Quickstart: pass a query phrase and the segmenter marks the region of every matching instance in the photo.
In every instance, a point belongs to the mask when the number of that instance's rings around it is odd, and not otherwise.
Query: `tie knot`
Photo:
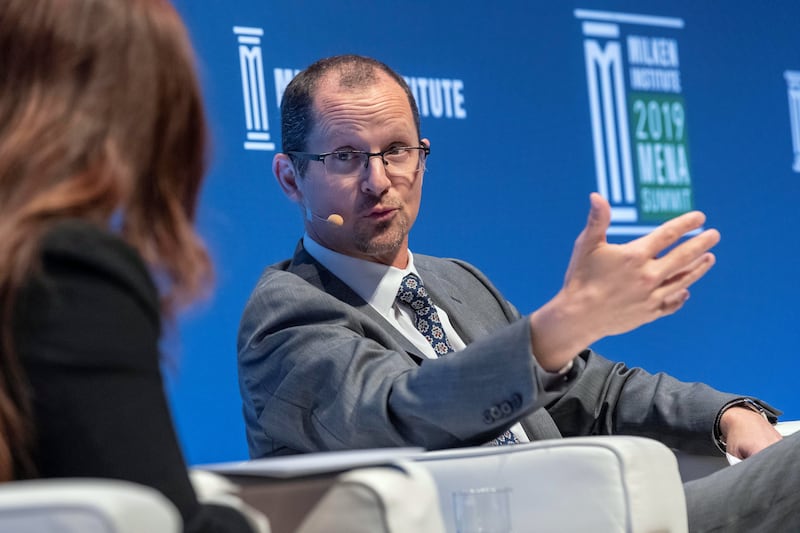
[[[410,305],[416,310],[419,308],[414,305],[415,302],[424,301],[429,301],[429,296],[420,278],[413,273],[408,273],[402,280],[397,297],[402,301]]]

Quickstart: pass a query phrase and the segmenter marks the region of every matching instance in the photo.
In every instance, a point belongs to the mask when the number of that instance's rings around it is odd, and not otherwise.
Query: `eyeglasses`
[[[316,154],[304,152],[290,151],[286,153],[291,157],[306,160],[321,161],[325,167],[327,173],[334,176],[343,177],[359,176],[368,167],[370,158],[375,157],[380,157],[387,175],[397,177],[407,176],[424,168],[424,162],[431,149],[427,146],[422,144],[416,147],[406,146],[393,147],[380,152],[371,152],[352,150],[340,150],[331,152]]]

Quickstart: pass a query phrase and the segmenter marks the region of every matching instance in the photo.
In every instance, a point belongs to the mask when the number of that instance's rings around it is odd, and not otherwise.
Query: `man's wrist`
[[[774,415],[771,420],[770,414],[765,407],[755,400],[751,398],[739,398],[724,405],[720,410],[715,420],[713,431],[713,435],[714,441],[720,451],[726,453],[727,444],[721,428],[721,424],[723,416],[729,409],[736,407],[746,408],[759,414],[771,424],[775,424]]]
[[[598,338],[587,334],[588,329],[573,313],[573,306],[565,303],[565,298],[562,290],[556,296],[534,312],[528,317],[531,329],[531,350],[540,366],[550,372],[564,372],[569,370],[568,366],[574,357]]]

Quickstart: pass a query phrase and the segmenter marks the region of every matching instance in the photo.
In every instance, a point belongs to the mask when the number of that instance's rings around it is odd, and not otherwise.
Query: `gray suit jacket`
[[[713,423],[722,405],[739,396],[721,393],[701,383],[684,383],[664,374],[653,374],[610,361],[588,349],[579,355],[569,373],[556,379],[542,370],[530,355],[530,323],[509,304],[483,274],[465,262],[415,254],[415,264],[435,303],[446,311],[467,348],[436,360],[429,360],[358,295],[304,251],[301,242],[293,258],[265,269],[244,310],[238,338],[239,378],[251,457],[331,450],[400,446],[418,446],[434,449],[483,444],[520,420],[531,439],[600,434],[628,434],[654,437],[670,446],[698,453],[717,453],[712,437]]]

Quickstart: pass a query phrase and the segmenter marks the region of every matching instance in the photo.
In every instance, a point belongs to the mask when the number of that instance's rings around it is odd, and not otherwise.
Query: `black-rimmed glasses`
[[[293,151],[286,152],[290,157],[314,161],[322,161],[328,174],[342,177],[359,176],[368,166],[371,157],[380,157],[383,163],[386,174],[392,176],[407,176],[422,169],[425,159],[430,152],[430,147],[421,144],[420,146],[401,146],[389,148],[380,152],[371,152],[352,150],[340,150],[318,154]]]

